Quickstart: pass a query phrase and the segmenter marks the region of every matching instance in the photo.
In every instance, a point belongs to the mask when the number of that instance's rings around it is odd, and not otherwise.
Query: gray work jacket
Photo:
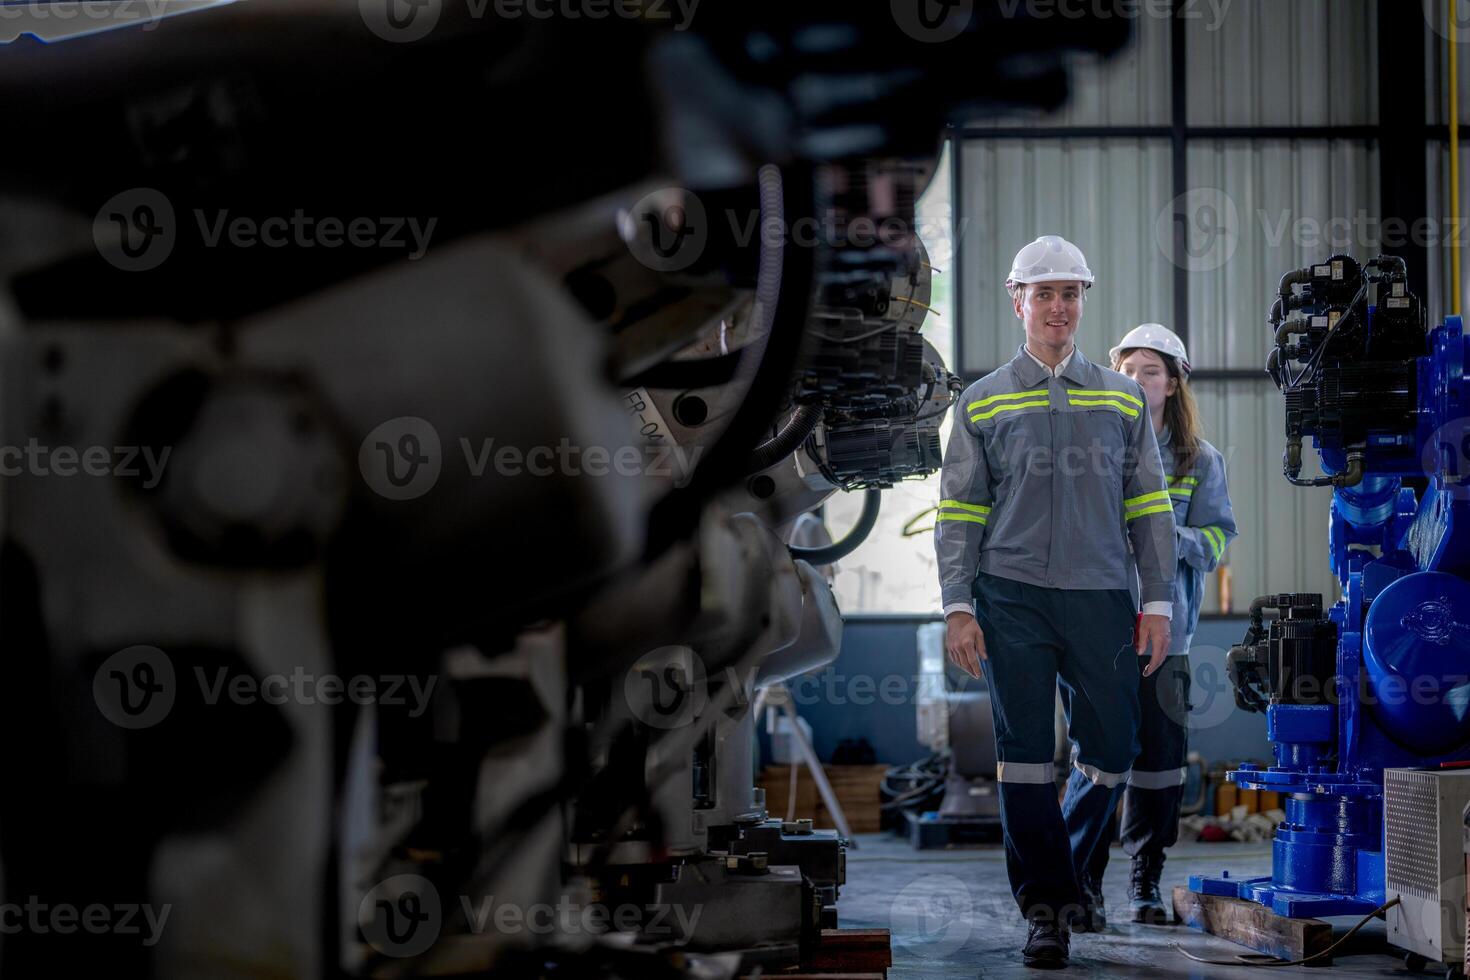
[[[1128,377],[1090,363],[1077,349],[1059,377],[1053,377],[1027,354],[1022,344],[1013,360],[968,387],[959,401],[942,468],[940,505],[935,523],[935,546],[944,606],[970,602],[976,570],[1040,586],[1067,589],[1130,589],[1137,564],[1142,602],[1173,601],[1176,561],[1174,516],[1157,443],[1140,387]]]
[[[1190,473],[1176,473],[1176,458],[1170,430],[1166,427],[1159,435],[1161,456],[1174,510],[1178,559],[1172,625],[1171,654],[1188,653],[1197,625],[1204,592],[1204,576],[1218,567],[1230,542],[1238,533],[1228,492],[1224,458],[1216,448],[1203,440]]]

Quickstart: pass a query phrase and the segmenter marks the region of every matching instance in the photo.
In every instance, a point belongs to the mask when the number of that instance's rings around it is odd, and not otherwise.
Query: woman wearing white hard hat
[[[1191,369],[1184,343],[1172,330],[1154,322],[1135,327],[1110,351],[1111,367],[1133,379],[1144,390],[1174,509],[1178,559],[1171,647],[1162,669],[1140,681],[1141,750],[1132,768],[1125,794],[1120,838],[1132,861],[1129,896],[1133,921],[1163,924],[1168,916],[1158,888],[1166,848],[1176,841],[1186,769],[1188,704],[1190,681],[1188,650],[1198,621],[1205,575],[1217,567],[1236,532],[1222,455],[1203,438],[1196,404],[1188,382]],[[1108,849],[1099,848],[1089,870],[1092,881],[1101,883]]]

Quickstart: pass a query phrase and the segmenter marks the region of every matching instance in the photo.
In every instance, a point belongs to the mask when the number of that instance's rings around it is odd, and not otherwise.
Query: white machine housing
[[[1466,874],[1464,810],[1470,801],[1470,770],[1436,772],[1409,768],[1384,769],[1385,833],[1385,892],[1388,899],[1399,897],[1400,903],[1386,912],[1387,939],[1394,945],[1451,967],[1465,963]]]

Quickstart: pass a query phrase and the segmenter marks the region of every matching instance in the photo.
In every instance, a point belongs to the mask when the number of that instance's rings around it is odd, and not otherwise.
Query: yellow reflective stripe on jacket
[[[1168,490],[1161,490],[1125,499],[1124,503],[1125,513],[1125,521],[1130,521],[1139,517],[1167,511],[1171,512],[1173,507]]]
[[[993,395],[971,403],[967,406],[967,411],[974,411],[996,402],[1035,397],[1047,397],[1049,392],[1048,387],[1015,392]]]
[[[988,518],[985,516],[963,512],[951,511],[940,509],[936,516],[936,521],[958,521],[978,523],[984,525],[988,524]]]
[[[1201,529],[1210,542],[1214,558],[1218,561],[1222,555],[1225,545],[1225,540],[1223,532],[1219,527],[1213,526],[1208,526]]]
[[[1106,399],[1081,399],[1069,398],[1068,403],[1073,406],[1086,407],[1104,406],[1116,408],[1122,413],[1132,417],[1138,417],[1138,410],[1119,401]]]
[[[1168,491],[1170,495],[1182,500],[1190,499],[1194,491],[1193,488],[1173,488]]]
[[[1115,398],[1129,402],[1140,408],[1144,407],[1144,402],[1135,396],[1126,392],[1111,390],[1067,389],[1067,395],[1072,396],[1085,396]]]
[[[1141,505],[1156,501],[1168,500],[1168,490],[1161,490],[1125,499],[1123,502],[1125,509],[1131,509]]]
[[[971,421],[976,422],[990,418],[1001,412],[1012,410],[1017,410],[1036,407],[1048,407],[1050,403],[1046,398],[1040,400],[1019,402],[1010,404],[1002,404],[983,412],[971,416]]]
[[[955,500],[940,500],[939,508],[952,508],[971,512],[982,515],[987,514],[991,511],[992,507],[985,505],[979,505],[966,503]]]
[[[1187,476],[1176,476],[1170,478],[1170,482],[1180,484],[1197,485],[1198,481],[1197,477]]]

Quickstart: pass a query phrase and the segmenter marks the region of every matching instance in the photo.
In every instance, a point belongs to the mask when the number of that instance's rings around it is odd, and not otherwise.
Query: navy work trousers
[[[1165,849],[1177,841],[1186,770],[1189,700],[1191,679],[1188,654],[1174,654],[1167,657],[1158,672],[1141,680],[1139,696],[1141,714],[1140,729],[1141,749],[1133,764],[1124,796],[1120,835],[1124,851],[1129,857],[1163,858]],[[1100,847],[1089,865],[1089,876],[1093,882],[1100,882],[1108,859],[1107,847]]]
[[[990,692],[996,738],[1000,805],[1008,874],[1015,899],[1026,918],[1057,918],[1080,901],[1079,881],[1108,844],[1105,832],[1138,749],[1140,663],[1132,645],[1136,610],[1127,590],[1064,590],[1037,586],[980,572],[974,586],[978,622],[984,634],[988,658],[982,664]],[[1059,683],[1076,754],[1063,801],[1059,805],[1055,780],[1054,706]]]

